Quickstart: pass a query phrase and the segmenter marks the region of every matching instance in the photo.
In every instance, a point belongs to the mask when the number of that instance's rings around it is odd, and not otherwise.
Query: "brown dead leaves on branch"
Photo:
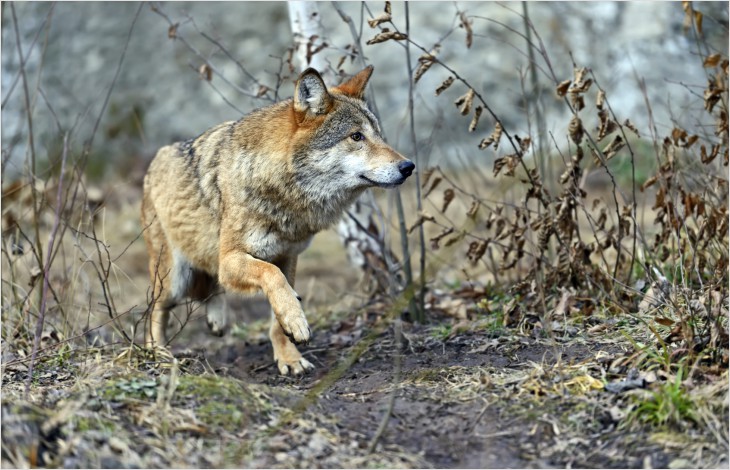
[[[710,54],[700,64],[708,69],[708,84],[699,102],[715,117],[715,135],[675,128],[667,137],[655,143],[660,164],[657,174],[647,179],[640,189],[654,191],[655,224],[660,230],[648,241],[637,226],[635,202],[629,197],[589,197],[584,187],[588,171],[608,172],[615,194],[627,195],[613,173],[617,163],[635,166],[634,140],[643,138],[639,130],[625,115],[619,119],[610,106],[609,97],[589,68],[574,66],[571,78],[556,82],[555,93],[571,111],[566,133],[569,155],[557,179],[558,187],[545,184],[534,160],[528,157],[532,147],[532,136],[519,136],[509,131],[477,90],[453,70],[434,91],[437,97],[453,87],[461,87],[454,102],[457,112],[467,119],[463,126],[468,133],[478,132],[481,126],[493,126],[478,144],[480,150],[493,149],[493,176],[515,178],[509,189],[516,199],[509,205],[486,200],[460,187],[438,168],[426,169],[422,183],[424,198],[430,198],[436,210],[433,214],[421,213],[411,230],[424,224],[438,228],[430,238],[430,248],[435,251],[451,246],[461,247],[465,265],[478,265],[489,273],[496,283],[521,279],[509,292],[521,296],[518,308],[510,309],[510,326],[522,323],[527,311],[590,314],[598,305],[617,306],[624,312],[641,301],[641,291],[632,288],[638,279],[646,285],[658,271],[681,267],[688,283],[702,286],[715,297],[728,298],[716,290],[728,281],[728,198],[728,179],[717,168],[728,163],[728,59],[719,54]],[[438,44],[419,57],[414,83],[440,61]],[[701,34],[703,17],[685,3],[690,25]],[[460,27],[466,31],[467,48],[471,46],[473,35],[470,18],[459,12]],[[685,351],[693,350],[692,338],[685,336]],[[378,25],[391,19],[386,14],[372,20]],[[553,286],[562,286],[561,296]]]
[[[394,40],[399,41],[407,39],[407,35],[403,33],[396,31],[391,31],[387,28],[383,28],[382,32],[378,34],[374,37],[366,42],[367,45],[371,45],[384,42],[390,40]]]
[[[459,27],[464,29],[466,32],[466,40],[465,38],[467,48],[471,48],[473,41],[472,20],[468,18],[465,12],[460,12],[459,16],[460,18],[460,22]]]
[[[530,137],[510,136],[511,150],[494,158],[493,175],[517,178],[527,188],[521,205],[493,207],[475,198],[467,206],[466,217],[474,222],[475,228],[469,231],[446,225],[430,240],[433,251],[457,243],[465,243],[464,260],[471,265],[484,264],[497,280],[511,270],[517,270],[525,281],[512,289],[513,293],[535,299],[536,279],[541,278],[544,285],[560,285],[575,291],[620,303],[637,298],[636,294],[616,287],[615,279],[627,279],[639,260],[633,258],[629,248],[635,223],[632,204],[608,204],[596,198],[589,205],[585,200],[587,193],[582,186],[586,163],[583,155],[592,155],[595,164],[609,171],[606,163],[616,158],[634,158],[626,139],[632,135],[640,138],[639,131],[629,118],[618,121],[610,107],[606,92],[597,85],[588,68],[576,67],[571,78],[556,85],[557,95],[566,99],[573,112],[567,132],[574,149],[565,169],[559,177],[560,189],[556,195],[549,195],[542,184],[541,175],[523,160],[532,144]],[[721,58],[711,57],[705,61],[719,70],[710,80],[705,96],[710,96],[717,120],[716,132],[723,142],[704,143],[701,137],[677,128],[665,139],[662,147],[665,161],[658,175],[649,179],[642,190],[661,182],[654,208],[657,212],[655,223],[663,228],[651,249],[649,264],[665,261],[672,254],[667,246],[698,246],[697,254],[681,258],[693,260],[685,268],[699,269],[706,276],[719,267],[727,268],[727,255],[717,252],[708,256],[708,247],[725,246],[727,241],[727,181],[721,178],[712,190],[714,197],[705,196],[678,184],[679,150],[698,152],[700,161],[709,163],[727,152],[727,113],[718,109],[727,102],[726,63]],[[461,115],[472,117],[467,129],[471,133],[476,130],[485,107],[474,102],[481,97],[469,86],[454,103]],[[461,192],[450,186],[441,193],[440,211],[452,217]],[[491,134],[480,142],[479,147],[499,149],[500,142],[506,134],[501,122],[497,122]],[[425,194],[432,197],[437,186],[444,180],[431,170],[424,182]],[[587,127],[586,106],[588,102],[595,103],[596,125],[592,128]],[[579,214],[585,214],[592,222],[588,233],[579,231]],[[548,295],[547,306],[557,312],[561,298]],[[455,83],[454,77],[449,77],[436,91],[437,96]],[[537,199],[545,209],[540,213],[529,209],[530,199]],[[440,223],[437,213],[433,219],[423,219],[424,223]],[[724,201],[719,207],[709,204],[707,200]],[[553,259],[545,258],[548,252],[556,253]],[[539,304],[527,308],[542,309]]]
[[[372,19],[368,20],[368,25],[372,28],[376,27],[382,23],[389,22],[393,19],[391,13],[392,13],[391,4],[388,0],[385,4],[384,12]]]
[[[425,72],[429,70],[436,60],[436,56],[441,48],[440,44],[436,44],[432,50],[427,54],[420,56],[418,60],[419,64],[414,75],[414,83],[417,83]]]
[[[400,41],[405,40],[409,37],[407,35],[398,31],[392,31],[388,28],[383,27],[382,31],[366,42],[367,45],[371,45],[385,42],[391,40]],[[385,12],[367,21],[371,28],[375,28],[379,26],[383,23],[392,23],[392,14],[390,1],[385,2]]]
[[[714,266],[713,270],[720,275],[718,281],[727,280],[728,260],[727,250],[717,250],[718,246],[726,246],[728,241],[728,182],[726,178],[715,176],[710,168],[717,156],[724,155],[723,165],[728,166],[728,113],[726,108],[728,96],[728,60],[711,56],[704,61],[705,67],[715,67],[716,73],[710,77],[705,94],[705,110],[715,118],[716,124],[715,135],[719,140],[714,142],[678,127],[674,128],[669,136],[664,138],[661,148],[661,164],[658,172],[641,186],[642,191],[657,186],[653,208],[656,212],[655,224],[662,229],[654,237],[654,249],[662,261],[672,255],[665,247],[677,242],[693,249],[683,258],[684,268],[691,272],[704,272]],[[685,179],[683,167],[687,161],[696,160],[698,141],[699,145],[699,161],[709,169],[705,172],[698,172],[695,168],[692,180]],[[707,96],[715,96],[714,104],[708,105]],[[705,184],[698,184],[698,177],[705,180]],[[714,108],[718,102],[724,104],[718,109]]]

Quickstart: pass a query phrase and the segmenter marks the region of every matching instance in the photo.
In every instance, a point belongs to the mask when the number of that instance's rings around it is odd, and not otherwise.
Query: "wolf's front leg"
[[[310,337],[310,330],[298,297],[280,269],[273,264],[257,259],[246,253],[236,252],[229,252],[221,255],[219,267],[219,281],[224,288],[243,293],[254,291],[260,289],[266,295],[273,310],[274,315],[281,327],[283,333],[297,343],[306,343]]]
[[[296,347],[285,334],[275,314],[274,310],[272,310],[272,321],[270,329],[270,337],[277,366],[282,375],[301,375],[309,370],[314,369],[314,365],[307,360],[303,358],[301,354]],[[290,286],[294,288],[297,256],[290,256],[277,263],[282,272],[285,276]]]
[[[279,370],[282,375],[300,375],[309,370],[314,369],[314,365],[304,358],[295,346],[285,334],[272,309],[272,321],[270,329],[270,339],[272,344],[275,361]]]

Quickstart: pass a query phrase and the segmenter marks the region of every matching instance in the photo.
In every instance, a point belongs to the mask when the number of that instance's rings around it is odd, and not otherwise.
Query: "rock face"
[[[58,126],[71,132],[77,149],[87,141],[101,112],[131,30],[131,39],[93,144],[89,170],[101,173],[109,161],[124,169],[133,157],[151,158],[156,148],[176,140],[193,136],[222,121],[231,119],[271,101],[244,95],[256,95],[261,88],[252,78],[274,90],[280,69],[287,75],[279,88],[278,99],[292,94],[288,66],[281,63],[292,41],[286,4],[282,2],[161,3],[157,6],[176,28],[147,4],[141,7],[135,3],[43,3],[2,4],[2,147],[5,177],[20,173],[26,159],[28,128],[14,17],[25,61],[36,151],[40,161],[59,152],[61,139]],[[551,66],[557,80],[572,78],[571,52],[577,65],[592,68],[619,119],[631,118],[640,129],[648,127],[646,105],[637,80],[644,79],[657,128],[670,131],[673,116],[681,121],[692,86],[703,86],[707,79],[697,52],[708,53],[682,26],[685,14],[680,3],[540,3],[527,3],[528,13],[549,54],[549,65],[537,50],[534,57],[540,67],[538,89],[547,116],[547,130],[559,134],[567,125],[565,105],[555,97]],[[428,49],[440,41],[440,56],[486,98],[494,112],[518,133],[526,134],[525,96],[533,91],[528,62],[522,4],[464,3],[457,6],[472,17],[473,45],[468,49],[454,3],[418,2],[410,4],[411,38]],[[492,122],[486,115],[473,135],[466,132],[470,118],[460,116],[452,102],[467,90],[457,83],[437,98],[433,92],[450,73],[434,65],[416,85],[417,136],[430,163],[451,164],[482,157],[475,145],[491,131]],[[408,86],[404,42],[364,45],[376,32],[360,19],[360,4],[345,2],[339,5],[362,30],[362,46],[368,62],[377,68],[372,82],[386,133],[392,142],[406,153],[411,152],[407,123]],[[352,41],[351,32],[330,3],[321,3],[320,14],[327,46],[322,52],[334,68]],[[705,14],[704,31],[710,46],[727,55],[727,44],[721,26],[727,27],[727,3],[698,3]],[[399,29],[405,31],[405,4],[395,2],[392,15]],[[347,59],[341,68],[352,74],[360,65]],[[381,4],[368,4],[374,16],[380,14]],[[411,47],[413,65],[423,52]],[[227,54],[240,62],[240,68]]]

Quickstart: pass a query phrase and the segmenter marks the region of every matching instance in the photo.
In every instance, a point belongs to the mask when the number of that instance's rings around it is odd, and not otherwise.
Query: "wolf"
[[[165,345],[170,309],[187,298],[206,302],[207,323],[214,334],[224,335],[228,324],[227,306],[222,291],[240,294],[263,292],[270,302],[272,319],[269,333],[278,370],[282,375],[299,375],[315,367],[299,353],[296,344],[308,342],[311,332],[294,286],[297,257],[309,244],[316,233],[333,225],[364,190],[371,187],[391,188],[402,184],[412,173],[416,165],[385,143],[378,120],[364,102],[365,89],[374,69],[370,65],[337,87],[327,88],[319,72],[309,67],[297,79],[293,98],[255,110],[237,121],[224,122],[195,138],[160,148],[151,163],[144,179],[141,213],[153,289],[152,310],[146,325],[146,344],[152,347]]]

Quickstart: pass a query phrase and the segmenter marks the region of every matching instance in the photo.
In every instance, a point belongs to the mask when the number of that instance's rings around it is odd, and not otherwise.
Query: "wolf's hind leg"
[[[192,275],[192,269],[190,265],[179,252],[170,249],[169,245],[164,238],[158,237],[157,242],[161,245],[158,251],[159,255],[150,259],[150,273],[153,284],[154,305],[146,331],[146,343],[148,347],[163,347],[167,345],[167,337],[166,332],[170,315],[170,310],[176,306],[178,302],[184,299],[189,288]]]
[[[206,316],[208,327],[213,334],[217,336],[222,336],[228,331],[229,323],[228,305],[224,292],[219,292],[206,301]]]
[[[151,312],[145,323],[145,342],[147,347],[164,346],[166,342],[166,329],[169,318],[169,311],[174,305],[170,287],[170,273],[174,265],[173,255],[165,236],[164,231],[150,203],[145,199],[143,206],[143,223],[148,227],[144,233],[149,257],[149,271],[152,288]]]

